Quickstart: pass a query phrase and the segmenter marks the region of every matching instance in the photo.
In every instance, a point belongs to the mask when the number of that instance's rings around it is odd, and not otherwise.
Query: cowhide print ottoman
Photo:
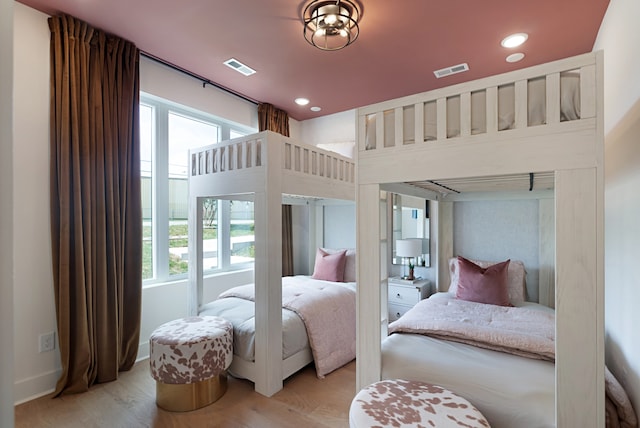
[[[190,411],[209,405],[223,396],[227,388],[227,370],[232,361],[233,351],[233,328],[231,323],[221,317],[211,316],[197,316],[179,319],[165,323],[152,332],[150,339],[150,361],[151,375],[156,381],[156,404],[163,409],[171,411]]]
[[[351,404],[349,414],[350,428],[399,427],[486,427],[490,426],[485,418],[473,405],[463,398],[439,386],[417,381],[397,380],[385,380],[374,383],[361,390],[354,398]]]

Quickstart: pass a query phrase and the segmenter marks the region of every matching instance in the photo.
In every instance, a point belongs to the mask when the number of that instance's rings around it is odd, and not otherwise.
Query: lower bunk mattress
[[[313,279],[309,276],[298,275],[282,278],[283,296],[282,323],[282,333],[283,341],[282,358],[285,360],[297,354],[310,353],[315,363],[318,376],[321,377],[355,359],[355,333],[356,315],[355,311],[356,291],[356,282],[334,282]],[[221,294],[218,299],[203,306],[200,311],[200,315],[213,315],[223,317],[233,324],[234,332],[234,359],[238,358],[248,362],[255,361],[255,317],[254,284],[229,289]],[[242,375],[231,370],[231,374],[242,377]]]
[[[389,325],[390,335],[382,342],[381,379],[398,379],[417,380],[439,385],[469,400],[487,419],[493,428],[526,427],[556,427],[555,396],[555,310],[532,302],[521,302],[507,306],[477,303],[458,299],[451,293],[437,293],[429,298],[421,301],[400,318]],[[625,391],[605,366],[605,416],[608,428],[637,426],[637,418]]]
[[[524,427],[555,427],[555,364],[549,361],[537,360],[481,348],[466,344],[438,339],[418,334],[393,334],[385,339],[382,345],[382,379],[398,379],[419,380],[439,385],[456,393],[473,403],[490,422],[493,428]]]

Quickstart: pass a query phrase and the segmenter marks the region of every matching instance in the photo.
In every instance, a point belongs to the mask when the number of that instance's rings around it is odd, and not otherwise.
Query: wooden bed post
[[[189,258],[189,263],[193,265],[188,271],[188,285],[189,289],[188,312],[190,316],[197,316],[203,299],[203,244],[202,240],[203,232],[202,199],[195,197],[189,197],[189,218],[195,219],[195,227],[188,227],[188,234],[189,240],[188,247],[189,255],[195,255]]]
[[[438,291],[447,291],[450,283],[448,260],[453,256],[453,202],[447,201],[439,201],[437,204],[437,227],[436,231],[437,237],[437,256],[436,265],[432,264],[432,266],[437,266],[437,282],[436,286]]]
[[[386,264],[386,251],[383,255],[381,251],[380,220],[380,186],[376,184],[358,185],[356,197],[357,215],[357,282],[358,286],[357,299],[357,341],[356,390],[358,391],[370,384],[380,380],[381,374],[381,356],[382,324],[381,293],[382,283],[386,284],[386,278],[381,279],[381,264]]]
[[[558,427],[601,427],[605,425],[604,412],[604,340],[603,322],[604,302],[602,263],[599,242],[602,226],[601,192],[598,188],[597,168],[556,171],[556,367],[556,418]]]
[[[255,333],[255,360],[256,368],[255,391],[266,396],[271,396],[283,388],[282,343],[282,192],[281,155],[275,151],[280,149],[280,144],[267,144],[265,150],[267,154],[268,166],[265,179],[267,192],[261,191],[255,193],[254,207],[255,211]]]

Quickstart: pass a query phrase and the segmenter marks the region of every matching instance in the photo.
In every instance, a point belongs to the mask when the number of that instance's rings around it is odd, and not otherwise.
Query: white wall
[[[13,328],[13,288],[14,284],[13,265],[14,261],[13,248],[14,237],[13,230],[13,169],[12,156],[14,146],[12,121],[13,98],[13,20],[13,0],[0,0],[0,66],[0,240],[3,244],[0,248],[0,342],[4,345],[0,349],[0,426],[10,428],[14,427],[13,396],[13,376],[14,357],[12,344],[14,339]]]
[[[501,261],[509,259],[522,261],[526,268],[527,274],[526,278],[529,301],[538,301],[539,253],[538,200],[499,200],[497,201],[463,201],[454,203],[454,254],[474,259],[490,261]]]
[[[151,59],[141,56],[140,67],[140,81],[141,91],[181,104],[254,129],[258,130],[257,107],[253,104],[243,99],[220,90],[210,85],[203,87],[202,82]]]
[[[36,395],[49,392],[53,389],[60,372],[60,363],[57,343],[55,352],[38,353],[38,338],[40,334],[55,331],[56,325],[51,259],[49,188],[49,44],[50,36],[46,15],[15,1],[14,30],[15,35],[14,116],[15,143],[13,156],[14,174],[14,235],[22,238],[15,240],[13,248],[15,260],[14,312],[15,398],[19,402]]]
[[[346,202],[344,203],[338,203],[324,206],[323,225],[324,234],[323,241],[323,247],[332,248],[338,249],[343,248],[355,248],[356,238],[356,211],[354,202]]]
[[[355,110],[350,110],[346,111],[303,121],[297,123],[296,134],[291,133],[291,136],[305,143],[319,146],[325,149],[334,151],[344,156],[355,158],[355,139],[356,125],[355,127],[356,115]]]
[[[320,144],[349,143],[355,142],[355,134],[356,130],[355,125],[356,115],[355,110],[350,110],[307,120],[301,122],[300,139],[306,143],[316,145]]]
[[[640,187],[640,58],[640,33],[637,28],[640,21],[640,3],[636,0],[611,0],[593,50],[604,49],[605,117],[605,331],[606,363],[627,390],[637,412],[640,411],[640,344],[637,327],[640,323],[640,313],[637,308],[640,297],[640,284],[636,267],[640,258],[640,198],[638,194]]]

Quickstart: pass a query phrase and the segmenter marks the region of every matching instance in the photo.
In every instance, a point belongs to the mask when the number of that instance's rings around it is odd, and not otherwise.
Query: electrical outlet
[[[55,332],[51,332],[47,333],[39,335],[39,352],[41,353],[51,351],[55,349]]]

